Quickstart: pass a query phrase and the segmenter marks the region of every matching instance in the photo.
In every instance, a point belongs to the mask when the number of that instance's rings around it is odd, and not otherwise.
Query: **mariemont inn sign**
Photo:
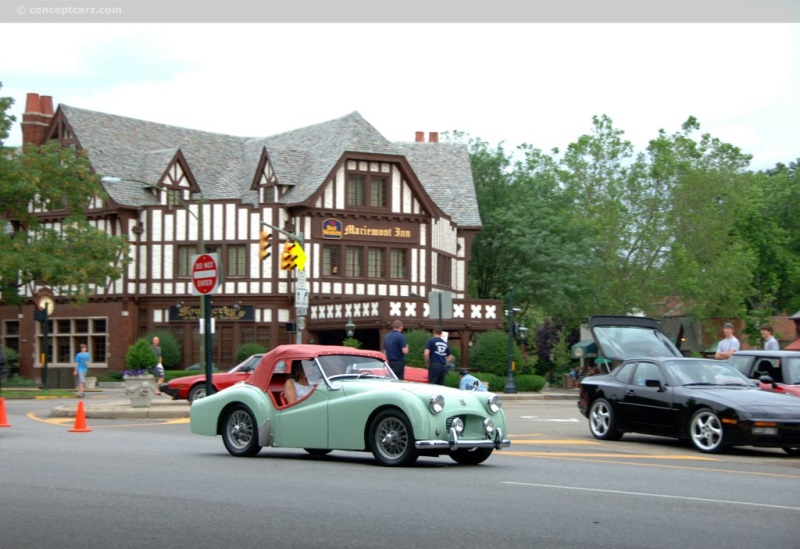
[[[358,113],[271,136],[269,119],[263,121],[265,137],[238,137],[183,128],[65,105],[54,108],[52,97],[29,93],[21,125],[24,143],[40,144],[53,140],[85,151],[108,196],[89,203],[86,215],[100,229],[129,237],[132,260],[121,280],[97,289],[89,303],[76,308],[44,281],[26,290],[31,299],[23,308],[0,304],[3,344],[20,352],[21,375],[40,377],[39,355],[43,345],[40,323],[34,321],[34,294],[47,287],[58,304],[50,320],[50,368],[70,368],[79,344],[88,343],[94,372],[123,369],[126,350],[139,337],[155,329],[169,330],[182,344],[184,366],[200,361],[200,297],[192,294],[191,258],[199,252],[216,254],[219,259],[219,288],[210,305],[214,326],[212,360],[219,369],[233,366],[239,345],[254,341],[269,347],[297,341],[337,345],[346,337],[345,326],[351,323],[363,348],[380,350],[393,321],[400,318],[407,329],[431,329],[439,319],[430,315],[428,296],[433,292],[448,292],[453,305],[442,325],[465,358],[474,333],[503,327],[503,304],[498,300],[473,300],[466,297],[471,244],[482,228],[466,146],[439,142],[437,133],[417,132],[413,142],[389,142]],[[280,269],[280,251],[287,241],[286,234],[301,235],[307,261],[303,273]],[[295,290],[301,275],[308,292],[307,317],[298,334],[286,331],[296,324]],[[266,225],[280,229],[269,232],[271,255],[259,259],[260,234]],[[59,231],[66,212],[41,212],[45,224]]]

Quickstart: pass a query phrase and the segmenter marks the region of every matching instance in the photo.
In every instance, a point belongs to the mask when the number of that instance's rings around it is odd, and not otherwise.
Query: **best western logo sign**
[[[341,239],[343,235],[342,226],[342,222],[333,218],[329,218],[324,220],[322,224],[322,238],[327,239]]]

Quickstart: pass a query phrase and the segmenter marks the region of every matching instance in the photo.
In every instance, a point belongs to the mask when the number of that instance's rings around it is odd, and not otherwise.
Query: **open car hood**
[[[590,317],[589,326],[601,354],[608,359],[619,360],[641,357],[679,357],[684,356],[662,331],[658,322],[651,318],[644,317],[599,315]]]

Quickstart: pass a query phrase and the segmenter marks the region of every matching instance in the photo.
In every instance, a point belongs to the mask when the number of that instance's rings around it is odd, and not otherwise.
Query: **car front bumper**
[[[494,439],[482,439],[478,440],[472,439],[460,439],[456,433],[455,429],[451,428],[447,440],[438,439],[432,440],[424,440],[416,441],[415,445],[416,449],[421,451],[432,450],[451,450],[481,448],[488,448],[499,449],[510,446],[510,440],[503,438],[502,430],[496,429]]]
[[[162,383],[159,387],[160,392],[165,393],[169,395],[174,399],[177,398],[178,393],[178,389],[176,388],[172,388],[166,383]]]

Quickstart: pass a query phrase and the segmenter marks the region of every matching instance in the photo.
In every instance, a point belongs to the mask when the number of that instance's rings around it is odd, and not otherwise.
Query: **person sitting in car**
[[[284,388],[284,395],[288,404],[291,404],[304,397],[311,392],[314,387],[310,384],[306,376],[304,366],[298,361],[293,364],[291,376],[286,382]]]

